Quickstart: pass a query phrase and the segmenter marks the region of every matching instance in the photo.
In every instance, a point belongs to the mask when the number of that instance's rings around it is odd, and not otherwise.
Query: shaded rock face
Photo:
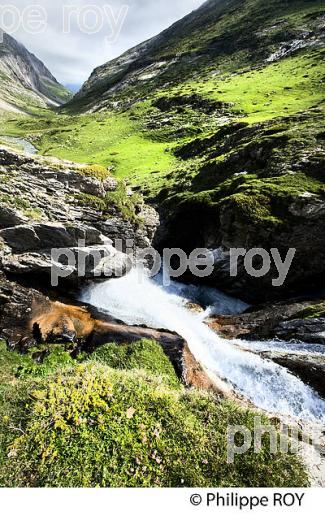
[[[116,207],[111,207],[106,201],[106,195],[115,191],[118,187],[116,181],[108,176],[102,180],[85,173],[82,166],[67,162],[32,158],[14,153],[0,148],[0,178],[6,181],[1,183],[0,194],[0,267],[9,275],[34,276],[42,275],[44,283],[48,284],[53,270],[60,276],[58,282],[74,286],[89,278],[122,276],[131,266],[131,262],[123,252],[126,242],[132,240],[136,249],[149,246],[158,224],[157,212],[143,205],[138,211],[139,223],[126,220]]]
[[[5,205],[4,205],[0,207],[0,230],[3,229],[10,228],[16,226],[22,225],[28,221],[28,219],[21,214],[22,213],[18,211]]]
[[[29,322],[34,299],[41,296],[39,292],[31,288],[26,288],[8,281],[0,270],[0,336],[8,341],[10,346],[14,346],[18,344],[22,346],[30,342],[30,335],[26,332],[29,328]]]
[[[318,343],[325,344],[325,317],[321,318],[294,319],[289,321],[280,323],[274,330],[276,337],[285,339],[290,338],[294,338],[300,341],[311,343],[317,342]]]
[[[249,310],[245,313],[237,316],[217,316],[209,318],[207,322],[211,328],[223,336],[231,339],[238,338],[248,340],[261,340],[278,339],[286,341],[292,341],[301,342],[309,344],[325,344],[325,302],[322,300],[314,301],[301,301],[279,302],[270,305],[258,306]]]
[[[10,36],[1,32],[4,41],[0,43],[0,99],[6,103],[6,107],[10,110],[17,106],[24,108],[27,100],[32,104],[42,106],[62,104],[70,99],[71,93],[64,87],[60,85],[43,63],[26,49],[23,45]]]
[[[155,239],[155,245],[159,251],[167,247],[181,248],[189,255],[197,248],[207,249],[214,257],[214,273],[203,281],[207,285],[212,285],[247,302],[255,303],[300,295],[324,288],[325,272],[325,218],[320,214],[314,216],[309,213],[291,220],[292,228],[288,222],[277,226],[254,222],[246,219],[235,201],[231,201],[214,211],[209,208],[195,202],[179,207],[170,217],[163,210],[161,214],[162,225]],[[258,278],[251,276],[244,265],[244,256],[238,257],[236,275],[231,277],[231,250],[243,249],[247,252],[254,249],[263,249],[269,256],[271,263],[269,272]],[[277,249],[283,263],[291,250],[295,254],[282,286],[273,285],[279,278],[279,271],[273,260],[271,249]],[[313,206],[312,201],[308,202],[311,212],[321,207],[325,211],[325,200],[315,197]],[[257,272],[263,267],[262,259],[257,254],[252,265]],[[193,282],[202,283],[202,279],[195,278],[188,271],[186,279]]]
[[[325,273],[325,200],[322,173],[324,166],[323,137],[319,137],[317,123],[321,124],[320,112],[311,112],[296,116],[250,126],[245,123],[233,123],[225,125],[210,137],[197,138],[178,148],[175,153],[183,160],[197,160],[199,165],[192,170],[191,162],[184,162],[190,168],[188,176],[183,170],[174,173],[175,180],[157,196],[162,224],[155,238],[155,244],[158,249],[169,247],[181,248],[189,254],[196,248],[206,248],[214,254],[214,272],[205,281],[246,301],[254,303],[297,296],[324,287]],[[269,272],[258,278],[251,275],[244,264],[244,258],[240,256],[237,263],[238,270],[235,276],[230,275],[231,258],[229,253],[233,249],[264,249],[272,259]],[[276,249],[284,262],[290,250],[294,252],[294,258],[282,285],[277,286],[272,283],[279,279],[279,272],[271,256],[271,249]],[[258,271],[263,267],[262,259],[257,254],[252,267]],[[297,137],[304,134],[305,140],[297,143]],[[296,129],[291,134],[290,125]]]

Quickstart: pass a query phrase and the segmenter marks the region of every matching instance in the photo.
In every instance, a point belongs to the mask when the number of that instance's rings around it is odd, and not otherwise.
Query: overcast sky
[[[37,15],[36,25],[42,31],[35,34],[35,25],[27,25],[28,31],[20,24],[19,30],[8,31],[42,60],[59,81],[65,84],[79,85],[87,79],[94,68],[119,55],[131,47],[157,34],[174,22],[198,7],[202,4],[202,0],[69,0],[35,0],[34,6],[41,6],[46,13],[48,23],[40,25],[43,18],[42,14]],[[33,2],[29,0],[14,0],[14,5],[22,13],[24,9],[28,7],[29,11],[25,11],[24,23],[34,15],[30,11]],[[9,14],[4,15],[0,13],[0,23],[5,23],[4,29],[8,28],[13,18],[9,18]],[[70,15],[66,9],[64,15],[64,9],[71,8]],[[116,41],[107,41],[114,36]],[[102,23],[104,28],[99,30]],[[86,30],[91,33],[87,35]]]

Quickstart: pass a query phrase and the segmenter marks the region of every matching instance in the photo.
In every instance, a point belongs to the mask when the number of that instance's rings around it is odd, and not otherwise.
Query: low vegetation
[[[238,74],[226,74],[222,77],[210,75],[208,71],[201,80],[191,81],[168,91],[168,95],[187,95],[195,93],[212,100],[223,102],[229,102],[234,104],[234,109],[238,119],[250,123],[262,122],[277,117],[292,115],[317,105],[323,100],[322,85],[323,76],[322,63],[325,53],[319,50],[305,54],[296,55],[273,63],[265,63],[254,69],[245,68]]]
[[[251,430],[254,426],[254,413],[225,400],[220,400],[207,393],[183,388],[178,381],[171,363],[157,344],[147,341],[128,346],[105,345],[92,354],[75,359],[61,346],[40,346],[24,355],[8,351],[2,342],[0,349],[0,406],[1,410],[0,429],[0,484],[4,486],[105,487],[127,486],[134,487],[249,486],[305,486],[308,482],[305,471],[296,456],[283,454],[271,455],[266,437],[260,453],[253,454],[253,449],[243,456],[237,456],[234,464],[227,464],[227,424],[244,424]]]
[[[22,116],[16,119],[3,117],[4,133],[11,136],[25,137],[32,141],[41,155],[56,157],[80,163],[87,163],[92,168],[100,166],[108,170],[118,178],[122,179],[135,178],[140,178],[155,172],[165,172],[170,169],[175,160],[171,153],[166,152],[167,143],[153,140],[142,131],[141,127],[126,114],[110,113],[91,115],[71,116],[59,115],[49,111],[41,113],[36,117],[31,118]]]
[[[320,303],[315,303],[315,305],[312,305],[306,308],[302,311],[293,316],[292,319],[310,319],[325,318],[325,301],[324,301]]]

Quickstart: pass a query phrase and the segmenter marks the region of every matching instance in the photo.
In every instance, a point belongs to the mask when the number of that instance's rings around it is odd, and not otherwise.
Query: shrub
[[[88,165],[82,168],[80,171],[83,175],[87,175],[93,177],[94,177],[102,181],[106,179],[110,176],[110,171],[109,173],[108,169],[103,166],[94,164],[96,165]]]

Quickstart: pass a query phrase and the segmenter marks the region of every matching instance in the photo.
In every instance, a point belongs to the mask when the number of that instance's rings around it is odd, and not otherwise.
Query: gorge
[[[199,8],[157,36],[96,69],[74,97],[28,49],[6,34],[0,53],[0,486],[45,487],[106,487],[291,486],[324,485],[325,363],[325,295],[324,70],[323,66],[325,15],[321,1],[208,0]],[[258,454],[253,449],[229,466],[226,462],[228,425],[239,424],[253,432],[255,416],[267,426],[275,425],[280,440],[279,424],[291,424],[313,441],[314,463],[307,454],[309,441],[300,440],[298,453],[272,453],[265,438]],[[134,252],[179,248],[187,255],[200,248],[213,254],[213,273],[203,279],[189,272],[165,287],[162,272],[150,279],[145,266],[132,264],[127,253],[131,243]],[[235,277],[230,275],[232,250],[278,252],[266,275],[251,277],[242,255]],[[290,250],[296,251],[285,276],[280,276],[280,267]],[[251,264],[257,273],[262,267],[257,254]]]
[[[121,320],[129,325],[145,325],[152,328],[171,330],[176,332],[187,341],[192,353],[213,378],[213,374],[233,385],[237,391],[261,409],[282,415],[288,415],[301,420],[323,423],[325,418],[325,402],[314,393],[297,378],[271,361],[261,359],[257,354],[241,351],[230,341],[224,340],[203,323],[203,316],[195,315],[185,308],[187,288],[175,282],[171,289],[163,287],[159,281],[151,280],[135,269],[123,278],[91,286],[82,296],[83,301],[106,311],[115,318]],[[230,312],[240,308],[240,302],[231,300],[225,303]],[[215,303],[220,305],[220,314],[222,314],[223,294],[215,295]],[[276,344],[271,347],[267,342],[260,346],[264,350],[276,348]],[[319,355],[324,357],[324,349]],[[188,292],[190,297],[191,287]]]

